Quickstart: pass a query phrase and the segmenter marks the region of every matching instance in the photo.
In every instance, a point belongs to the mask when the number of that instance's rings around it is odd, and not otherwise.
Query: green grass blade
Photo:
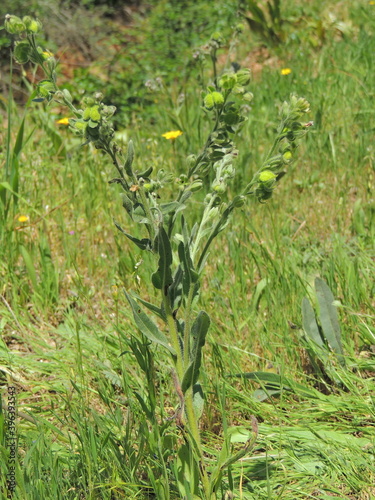
[[[38,286],[37,277],[34,265],[31,256],[24,246],[20,246],[20,252],[23,258],[28,274],[34,290],[35,292],[38,290]]]

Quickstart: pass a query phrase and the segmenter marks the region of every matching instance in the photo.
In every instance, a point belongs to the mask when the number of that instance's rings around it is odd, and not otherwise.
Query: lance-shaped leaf
[[[177,483],[181,498],[190,498],[188,499],[200,498],[199,493],[199,476],[198,461],[192,460],[190,447],[186,444],[180,446],[175,463]]]
[[[198,278],[198,275],[194,269],[189,250],[189,245],[182,242],[179,243],[178,249],[178,253],[181,264],[181,267],[183,271],[183,277],[182,281],[184,294],[188,295],[190,288],[191,284],[196,282]]]
[[[141,240],[129,234],[114,220],[114,223],[118,230],[121,232],[141,249],[144,250],[151,250],[151,240],[145,238]]]
[[[302,303],[302,308],[303,328],[305,332],[311,340],[315,342],[319,347],[324,347],[324,343],[319,330],[316,320],[315,313],[308,299],[304,296]]]
[[[149,224],[150,222],[146,215],[143,205],[139,203],[135,203],[133,207],[132,217],[135,222],[142,224]]]
[[[322,371],[320,366],[318,360],[324,365],[324,369],[328,372],[330,371],[329,348],[325,343],[316,320],[315,313],[308,299],[305,296],[302,302],[302,309],[303,327],[306,337],[305,336],[306,349],[313,367],[316,374],[322,375]],[[331,378],[333,377],[331,373]]]
[[[159,206],[161,213],[164,215],[174,212],[176,213],[181,210],[185,208],[185,205],[183,205],[179,202],[175,201],[171,201],[173,202],[164,203]]]
[[[195,285],[193,297],[194,298],[198,292],[199,288],[199,276],[195,269],[191,258],[190,251],[191,240],[189,234],[188,228],[183,215],[181,219],[182,229],[182,241],[180,241],[178,248],[178,253],[180,262],[180,266],[182,274],[181,278],[182,282],[183,290],[185,296],[189,295],[191,284]]]
[[[183,287],[182,283],[183,277],[183,271],[181,265],[179,265],[174,275],[172,284],[169,288],[168,291],[170,303],[172,310],[178,309],[181,305],[183,294]]]
[[[143,299],[134,292],[132,292],[132,296],[139,302],[144,305],[148,309],[159,317],[165,322],[166,322],[166,318],[165,313],[163,309]]]
[[[344,354],[341,341],[341,332],[336,308],[334,304],[335,299],[330,289],[324,280],[316,277],[315,284],[316,292],[320,310],[320,320],[324,335],[333,351],[338,355],[338,359],[341,365],[345,366]]]
[[[140,307],[132,297],[125,291],[126,297],[132,309],[133,314],[135,322],[137,326],[144,336],[153,342],[161,345],[170,351],[175,356],[175,351],[168,341],[167,337],[162,333],[151,319],[142,311]]]
[[[200,419],[203,413],[204,405],[204,395],[203,390],[200,384],[195,384],[193,387],[193,406],[195,415],[197,419]]]
[[[133,201],[128,197],[126,193],[123,193],[122,196],[122,204],[125,209],[130,217],[132,220],[133,218]],[[122,184],[123,180],[121,179],[120,178],[120,182],[124,187],[124,184]]]
[[[172,283],[173,283],[173,279],[171,270],[172,258],[172,251],[170,241],[166,232],[162,226],[160,226],[158,233],[155,239],[154,246],[155,250],[159,253],[158,270],[152,276],[152,281],[155,287],[155,288],[163,290],[163,292],[166,296],[168,294],[168,290]]]
[[[134,160],[134,149],[133,142],[130,140],[128,144],[127,154],[124,166],[125,170],[126,173],[131,177],[133,176],[132,165],[132,164]]]
[[[202,349],[205,343],[206,337],[210,323],[210,319],[206,312],[200,311],[191,328],[191,362],[185,373],[181,384],[181,388],[184,393],[193,385],[197,382],[201,365],[202,353]]]

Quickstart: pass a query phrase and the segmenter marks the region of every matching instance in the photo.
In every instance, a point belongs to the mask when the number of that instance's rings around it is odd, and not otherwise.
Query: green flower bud
[[[242,68],[244,69],[240,69],[236,74],[237,76],[237,80],[240,85],[245,86],[249,84],[250,82],[251,77],[251,73],[250,69],[246,68]]]
[[[219,92],[212,92],[212,96],[213,100],[215,106],[221,106],[224,102],[224,96]]]
[[[225,168],[222,173],[228,178],[233,178],[235,174],[235,169],[232,164],[228,164]]]
[[[154,183],[150,182],[151,183],[145,183],[143,186],[143,188],[146,193],[150,193],[150,192],[154,191],[155,187]]]
[[[222,34],[219,32],[214,32],[211,36],[211,40],[213,40],[219,43],[221,43],[223,40]]]
[[[28,62],[30,58],[31,47],[27,41],[19,41],[21,42],[16,42],[16,44],[14,50],[14,57],[18,64],[24,64]]]
[[[42,27],[42,23],[38,20],[34,19],[29,16],[24,16],[22,21],[25,25],[26,29],[29,33],[35,33],[35,34],[41,31]]]
[[[204,204],[208,205],[209,204],[211,200],[213,195],[210,193],[209,193],[205,196],[204,200]]]
[[[242,97],[244,101],[249,102],[251,102],[252,101],[254,97],[253,93],[249,92],[246,92]]]
[[[215,219],[219,213],[219,209],[218,207],[215,207],[211,208],[207,216],[207,219],[205,220],[209,221]]]
[[[204,106],[208,109],[210,110],[211,109],[214,107],[214,100],[212,96],[212,93],[208,94],[207,94],[204,99]]]
[[[188,168],[189,169],[195,166],[197,158],[196,155],[192,154],[190,154],[186,159],[186,164]]]
[[[99,106],[97,105],[90,108],[89,107],[90,113],[90,119],[94,121],[100,121],[101,117],[99,110]]]
[[[51,72],[55,71],[57,64],[57,62],[55,58],[54,57],[50,57],[46,59],[46,64],[50,72]]]
[[[86,97],[83,99],[83,103],[87,106],[90,107],[94,105],[95,103],[96,105],[95,99],[92,97]]]
[[[214,181],[213,185],[212,186],[213,191],[218,194],[224,194],[226,190],[226,185],[224,182],[220,181]]]
[[[238,33],[242,33],[244,31],[245,27],[246,26],[242,23],[238,23],[235,28],[235,29]]]
[[[270,158],[267,163],[267,167],[270,169],[278,169],[283,163],[283,159],[282,155],[279,154]]]
[[[201,179],[195,179],[190,185],[188,189],[192,192],[196,192],[200,190],[202,188],[203,184],[203,183]]]
[[[290,163],[292,159],[292,155],[293,156],[291,151],[289,150],[288,150],[283,153],[283,159],[285,163]]]
[[[114,106],[102,106],[101,113],[105,118],[111,118],[114,114],[116,111],[116,107]]]
[[[238,195],[240,196],[236,196],[233,200],[232,203],[234,207],[238,208],[244,205],[245,201],[246,201],[246,197],[242,195]]]
[[[258,199],[259,202],[264,202],[272,197],[273,191],[272,189],[268,190],[263,188],[265,187],[261,186],[255,190],[255,194]]]
[[[47,55],[43,54],[43,50],[39,45],[35,51],[35,49],[31,49],[30,52],[30,61],[36,64],[41,64],[45,62],[50,56],[50,53],[47,57],[45,56]]]
[[[268,170],[263,170],[259,175],[259,181],[263,183],[267,183],[272,180],[273,181],[276,177],[276,176],[272,171]]]
[[[85,131],[87,127],[87,123],[86,123],[82,121],[78,120],[74,122],[72,120],[72,124],[73,128],[74,128],[79,131]]]
[[[310,111],[310,104],[307,100],[303,98],[299,98],[297,101],[297,106],[296,106],[301,113],[306,113]]]
[[[70,104],[72,101],[72,97],[70,93],[67,89],[63,89],[62,92],[63,95],[65,100],[69,102]]]
[[[235,73],[227,73],[223,74],[219,81],[219,84],[220,88],[231,90],[234,88],[237,82],[237,74]]]
[[[4,27],[7,32],[11,34],[20,34],[25,31],[26,31],[26,27],[22,20],[19,17],[12,15],[7,14],[5,17]]]
[[[246,91],[245,87],[238,85],[236,85],[233,89],[233,93],[236,95],[244,95]]]
[[[85,120],[89,120],[90,118],[91,107],[88,107],[84,109],[82,117]]]

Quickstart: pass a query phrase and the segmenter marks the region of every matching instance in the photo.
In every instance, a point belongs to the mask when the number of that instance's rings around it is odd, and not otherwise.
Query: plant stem
[[[183,356],[180,344],[179,335],[175,319],[174,319],[168,296],[162,290],[162,298],[165,311],[166,318],[172,346],[176,352],[176,357],[175,364],[178,377],[180,384],[183,377],[184,372],[183,363]]]
[[[184,369],[187,370],[190,360],[190,341],[191,319],[192,313],[191,309],[196,283],[192,283],[190,286],[186,303],[185,312],[184,338],[183,345]]]
[[[267,162],[273,153],[277,145],[280,141],[281,137],[280,137],[283,130],[285,126],[285,121],[283,120],[279,126],[277,135],[266,157],[263,163],[263,165]]]
[[[204,462],[204,457],[199,429],[198,420],[195,413],[193,402],[193,388],[191,387],[186,391],[185,396],[185,409],[188,423],[188,427],[190,432],[190,437],[192,438],[194,447],[198,453],[199,457],[199,468],[202,482],[205,493],[206,500],[210,500],[211,496],[211,490],[209,478],[206,469]]]
[[[205,225],[206,225],[209,213],[213,207],[214,204],[216,200],[216,195],[213,195],[211,199],[205,209],[203,213],[202,219],[199,226],[193,246],[192,245],[191,256],[192,261],[194,264],[194,260],[199,247],[200,242],[203,236],[203,232]]]
[[[213,240],[219,233],[223,225],[235,207],[232,202],[231,202],[222,214],[220,218],[213,228],[201,254],[198,261],[197,267],[197,271],[200,272],[202,264],[203,264],[205,256]]]

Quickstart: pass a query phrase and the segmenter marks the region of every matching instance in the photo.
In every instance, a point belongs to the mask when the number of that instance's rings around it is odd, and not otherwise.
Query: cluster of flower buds
[[[42,101],[46,99],[49,101],[53,98],[57,88],[55,84],[56,78],[56,70],[57,62],[53,54],[49,51],[45,50],[41,47],[36,45],[35,40],[35,36],[42,30],[42,25],[40,21],[29,16],[24,16],[22,19],[13,15],[7,14],[5,17],[4,28],[7,32],[18,37],[20,39],[15,41],[13,55],[17,63],[24,64],[31,62],[40,65],[44,70],[48,78],[39,82],[35,93],[36,101]]]
[[[253,98],[253,94],[245,89],[247,85],[249,85],[251,78],[251,73],[250,69],[246,68],[242,68],[235,72],[233,71],[223,74],[219,80],[219,84],[220,88],[227,92],[231,92],[235,95],[242,96],[243,101],[250,102]]]
[[[224,156],[220,161],[215,162],[213,166],[215,173],[215,178],[213,181],[211,186],[212,192],[221,195],[225,193],[227,189],[228,181],[234,177],[235,173],[235,169],[233,165],[233,160],[234,156],[232,152]]]
[[[313,122],[305,123],[300,120],[304,114],[310,111],[310,105],[306,99],[298,97],[292,94],[289,101],[284,102],[281,109],[281,125],[278,131],[278,135],[276,139],[277,153],[266,160],[261,169],[256,180],[258,182],[255,193],[259,201],[263,202],[267,200],[271,197],[277,182],[284,174],[284,168],[293,161],[295,151],[298,146],[298,140],[306,134],[309,127]]]
[[[204,109],[213,114],[217,124],[214,131],[211,134],[203,152],[195,162],[200,165],[196,170],[203,176],[209,173],[213,164],[217,166],[225,158],[232,158],[237,155],[230,134],[237,132],[247,118],[248,109],[243,106],[243,102],[249,102],[253,96],[250,92],[247,92],[246,87],[250,82],[250,70],[246,68],[240,69],[236,73],[234,69],[225,73],[219,78],[215,85],[211,85],[207,87],[207,93],[203,98],[203,103]],[[231,176],[216,175],[214,188],[217,193],[226,191],[226,181]],[[229,96],[236,98],[229,101]]]
[[[31,16],[24,16],[22,19],[14,15],[6,14],[4,24],[4,29],[10,34],[16,35],[29,34],[36,34],[41,31],[42,27],[42,23],[38,20],[30,17]]]
[[[274,189],[277,181],[277,175],[270,170],[263,170],[258,177],[258,184],[256,189],[255,194],[258,199],[258,201],[263,202],[271,198]]]
[[[92,97],[85,97],[83,101],[84,109],[77,112],[79,117],[70,119],[69,124],[75,133],[84,137],[87,143],[92,141],[97,149],[106,149],[114,136],[114,129],[110,120],[115,112],[116,110],[115,106],[107,106],[102,102],[103,94],[99,92]]]
[[[53,54],[36,45],[34,41],[34,36],[41,31],[42,25],[40,21],[29,16],[24,16],[22,19],[16,16],[7,14],[5,17],[4,28],[10,34],[18,36],[21,39],[15,42],[13,55],[16,61],[20,64],[25,64],[30,61],[37,64],[44,66],[49,76],[53,76],[57,63]]]

